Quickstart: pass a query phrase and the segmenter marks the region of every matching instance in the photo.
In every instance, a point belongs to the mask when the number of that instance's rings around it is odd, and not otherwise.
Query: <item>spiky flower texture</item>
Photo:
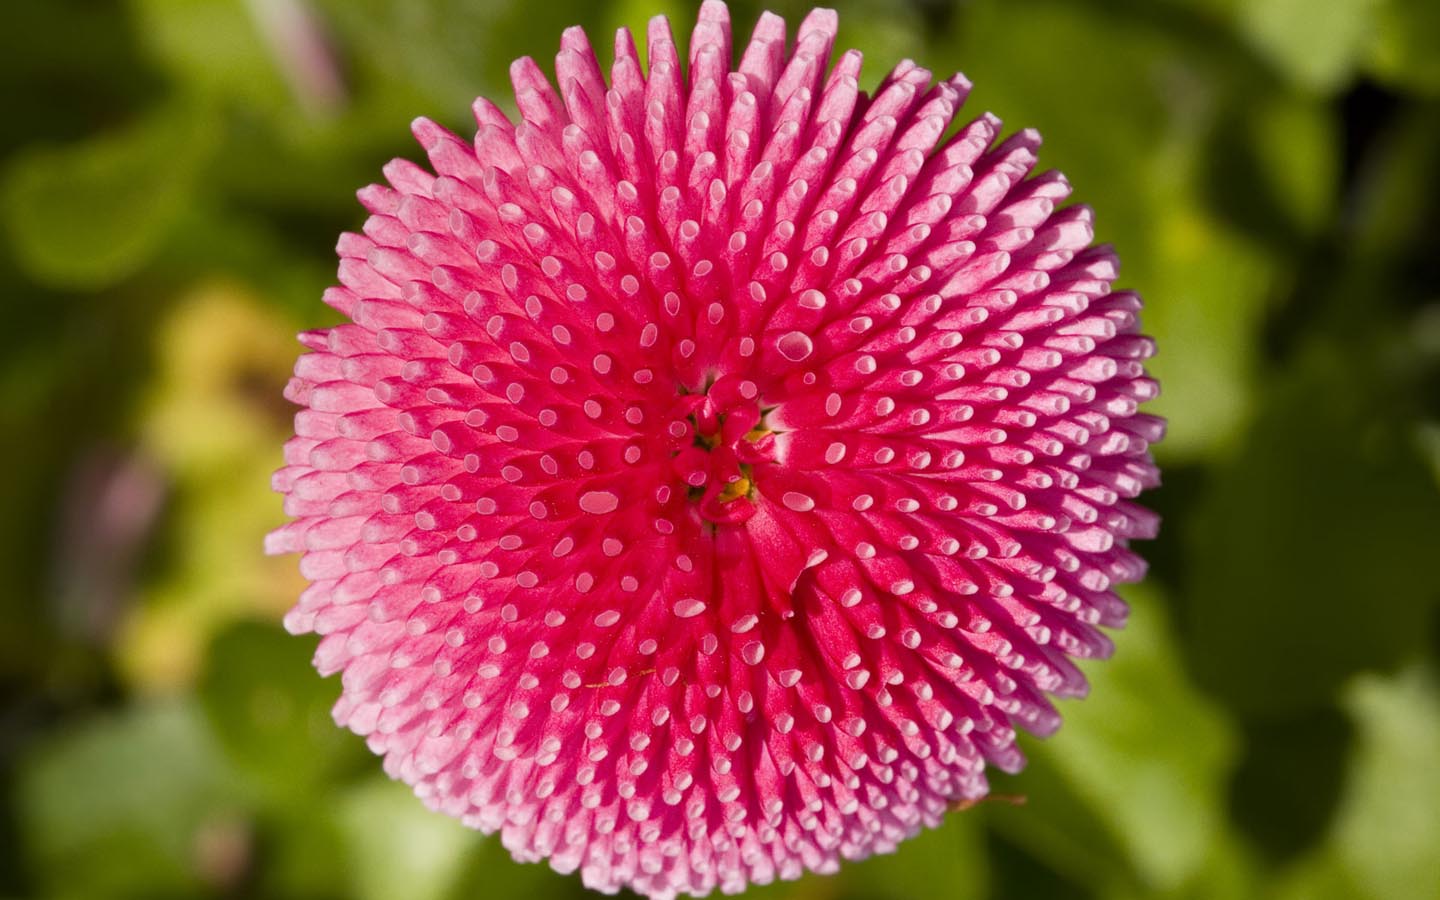
[[[1157,521],[1131,499],[1158,480],[1147,449],[1163,425],[1136,407],[1155,395],[1135,294],[1109,291],[1117,260],[1092,242],[1091,216],[1053,171],[1031,177],[1039,136],[1026,130],[996,144],[1000,122],[987,114],[944,137],[970,86],[960,75],[943,82],[905,61],[870,98],[859,92],[860,54],[831,58],[835,13],[811,12],[787,53],[784,22],[764,14],[734,69],[727,9],[713,0],[702,7],[684,66],[663,18],[649,26],[647,75],[628,32],[619,33],[609,87],[583,32],[566,31],[556,63],[558,93],[529,58],[512,66],[520,122],[478,99],[474,145],[423,119],[413,126],[436,174],[399,160],[359,196],[372,216],[339,243],[339,282],[324,299],[353,322],[309,333],[286,396],[303,407],[275,482],[294,520],[271,535],[269,550],[299,553],[311,585],[285,621],[291,631],[320,633],[317,668],[343,677],[336,713],[429,805],[500,838],[519,860],[548,860],[605,892],[629,887],[655,898],[733,890],[887,850],[987,790],[985,765],[1017,771],[1016,725],[1043,735],[1059,725],[1046,695],[1077,696],[1086,684],[1071,659],[1104,656],[1126,610],[1111,588],[1144,572],[1128,540],[1152,536]]]

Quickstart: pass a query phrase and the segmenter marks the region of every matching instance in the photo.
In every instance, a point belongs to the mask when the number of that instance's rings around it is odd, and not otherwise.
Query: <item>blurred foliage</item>
[[[234,618],[257,614],[278,617],[304,586],[292,560],[256,555],[254,548],[274,523],[275,500],[255,487],[266,483],[274,464],[273,452],[290,433],[292,408],[276,393],[276,376],[294,361],[290,322],[233,282],[201,283],[188,290],[157,329],[152,372],[134,420],[136,451],[162,465],[170,477],[171,499],[158,536],[166,551],[165,565],[138,587],[139,598],[121,618],[114,660],[119,673],[132,688],[154,691],[193,680],[212,632]]]
[[[1094,696],[1062,705],[1067,724],[1052,740],[1027,742],[1029,769],[994,781],[1000,795],[884,857],[752,893],[775,898],[1440,898],[1440,584],[1427,553],[1440,533],[1440,3],[1421,0],[852,0],[840,4],[843,42],[866,50],[871,87],[901,55],[976,82],[970,105],[1046,135],[1042,161],[1065,172],[1124,261],[1123,283],[1145,294],[1171,435],[1158,449],[1168,484],[1150,499],[1167,520],[1114,660],[1088,667]],[[339,685],[313,677],[309,642],[285,636],[276,623],[301,586],[293,561],[260,557],[260,536],[282,518],[267,485],[291,416],[279,394],[296,350],[293,332],[334,321],[317,299],[332,278],[335,235],[363,220],[353,195],[392,156],[418,157],[406,124],[420,114],[463,129],[474,94],[505,100],[509,60],[527,53],[548,64],[564,25],[584,24],[605,56],[611,29],[667,12],[682,32],[695,4],[681,0],[111,0],[12,0],[0,36],[0,266],[7,318],[0,335],[0,503],[5,509],[0,598],[0,895],[69,898],[236,896],[352,898],[585,895],[577,879],[511,863],[498,843],[426,811],[327,715]],[[737,0],[732,13],[743,32],[761,4]],[[770,6],[796,23],[806,5],[783,0]]]
[[[104,288],[134,274],[173,228],[194,187],[195,178],[213,146],[215,131],[205,110],[183,107],[157,110],[119,132],[63,148],[36,148],[9,161],[5,193],[0,202],[17,259],[39,280],[62,288]],[[106,198],[100,205],[93,202],[96,196]]]

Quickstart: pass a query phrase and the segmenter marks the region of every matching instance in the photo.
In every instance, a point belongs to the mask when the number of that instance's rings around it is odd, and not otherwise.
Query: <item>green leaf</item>
[[[1339,854],[1368,898],[1440,897],[1440,816],[1440,765],[1440,685],[1432,669],[1413,664],[1395,677],[1364,676],[1351,683],[1344,692],[1344,704],[1356,721],[1361,737],[1334,832]]]
[[[1003,801],[988,801],[975,811],[983,814],[999,836],[1021,850],[1031,865],[1058,874],[1070,885],[1097,893],[1101,887],[1113,890],[1136,885],[1139,879],[1124,847],[1114,831],[1087,799],[1080,796],[1057,766],[1052,765],[1046,752],[1034,753],[1034,744],[1022,738],[1029,760],[1023,773],[1012,777],[991,770],[988,774],[993,792],[1017,799],[1014,805]]]
[[[38,745],[21,763],[17,776],[18,810],[26,838],[26,852],[40,879],[56,893],[79,897],[136,896],[197,887],[216,874],[208,864],[215,857],[207,852],[217,839],[235,844],[240,805],[230,774],[195,709],[179,703],[132,707],[119,715],[100,717]]]
[[[1352,244],[1354,255],[1364,264],[1392,265],[1409,253],[1419,258],[1430,253],[1427,242],[1434,233],[1430,225],[1435,210],[1435,197],[1440,194],[1440,102],[1416,103],[1401,111],[1367,159],[1354,197]],[[1410,289],[1434,290],[1434,280],[1419,279]],[[1374,279],[1373,270],[1362,273],[1367,281]],[[1364,307],[1357,304],[1357,313],[1364,315]],[[1404,269],[1395,273],[1403,277]]]
[[[1431,664],[1411,663],[1394,676],[1362,675],[1346,685],[1341,697],[1358,730],[1359,740],[1345,785],[1341,805],[1325,845],[1282,874],[1274,895],[1281,900],[1399,900],[1440,896],[1440,821],[1434,813],[1440,806],[1440,704],[1440,683]]]
[[[292,558],[263,556],[256,549],[280,519],[277,501],[263,489],[275,464],[274,453],[292,427],[293,410],[279,395],[295,356],[292,323],[235,282],[217,280],[194,284],[172,300],[169,315],[151,327],[149,381],[142,402],[133,406],[131,430],[144,454],[163,467],[170,482],[163,561],[140,588],[138,602],[126,609],[122,629],[110,650],[118,675],[130,685],[143,690],[167,692],[191,688],[202,667],[202,658],[215,633],[236,619],[279,618],[304,586]]]
[[[1201,194],[1187,175],[1159,176],[1155,185],[1135,186],[1154,202],[1149,235],[1134,242],[1137,252],[1123,256],[1121,286],[1132,286],[1141,291],[1146,304],[1142,319],[1145,331],[1156,338],[1159,353],[1147,368],[1161,384],[1162,396],[1145,410],[1167,418],[1167,435],[1155,449],[1162,464],[1218,455],[1235,442],[1252,407],[1258,338],[1267,298],[1282,275],[1269,253],[1202,208]],[[1173,160],[1176,174],[1195,165],[1198,159],[1188,153]]]
[[[957,810],[939,828],[927,830],[900,845],[894,853],[872,857],[859,863],[848,864],[841,868],[839,897],[857,900],[900,900],[929,896],[942,888],[945,897],[954,900],[966,898],[983,898],[989,895],[989,866],[979,826],[980,819]]]
[[[425,98],[430,107],[412,110],[411,115],[425,114],[443,120],[464,112],[476,95],[484,95],[502,106],[511,106],[508,73],[512,59],[532,55],[547,71],[559,46],[560,33],[566,26],[597,22],[603,9],[585,0],[560,0],[540,4],[515,0],[438,0],[424,4],[400,0],[323,0],[316,4],[355,53],[365,70],[385,80],[399,80]],[[610,36],[592,33],[603,59],[607,54]]]
[[[466,859],[482,841],[481,835],[450,818],[427,809],[405,784],[376,778],[348,789],[340,798],[340,823],[352,896],[358,900],[391,900],[400,896],[412,900],[437,900],[446,896],[463,869]]]
[[[1432,563],[1434,536],[1440,533],[1440,495],[1420,458],[1405,411],[1405,391],[1362,337],[1351,336],[1343,347],[1327,342],[1310,345],[1277,381],[1238,454],[1215,475],[1213,490],[1184,525],[1188,545],[1187,644],[1201,681],[1233,707],[1254,715],[1323,705],[1353,672],[1392,664],[1420,648],[1434,603]]]
[[[498,837],[491,835],[479,840],[465,855],[459,876],[450,880],[450,885],[443,895],[446,900],[474,900],[478,897],[542,897],[552,900],[571,898],[575,900],[593,900],[595,894],[584,887],[579,874],[562,875],[544,863],[518,863],[502,845]]]
[[[1243,721],[1244,757],[1229,787],[1231,815],[1250,842],[1270,860],[1281,861],[1297,858],[1323,839],[1338,805],[1345,768],[1348,763],[1355,733],[1349,719],[1336,707],[1324,706]]]
[[[310,666],[313,641],[296,639],[276,627],[243,621],[220,633],[210,645],[198,693],[216,736],[237,763],[256,775],[274,799],[311,803],[317,787],[348,763],[365,755],[359,739],[335,725],[329,711],[340,691],[337,681],[321,679]]]
[[[284,810],[266,810],[257,820],[257,828],[264,842],[263,856],[253,870],[253,880],[247,884],[246,896],[330,900],[349,897],[348,886],[341,872],[346,853],[334,797],[334,790],[308,792]]]
[[[1276,880],[1276,885],[1270,895],[1277,900],[1355,900],[1363,894],[1344,865],[1332,852],[1307,858],[1300,864],[1288,868]],[[1408,898],[1400,897],[1393,900],[1408,900]]]
[[[602,53],[610,49],[605,39],[612,37],[619,28],[628,28],[636,38],[636,45],[642,65],[649,66],[644,38],[649,20],[658,15],[663,15],[669,20],[673,29],[679,29],[675,36],[678,41],[689,40],[681,24],[691,18],[691,13],[681,4],[672,0],[616,0],[606,6],[607,14],[602,28],[590,33],[592,42],[600,45],[595,48]]]
[[[190,197],[198,174],[216,141],[215,123],[203,108],[181,105],[160,110],[126,129],[70,146],[32,149],[17,155],[0,176],[0,222],[7,232],[17,259],[28,275],[49,286],[68,289],[98,289],[122,280],[144,265],[169,233]]]
[[[1426,422],[1417,427],[1416,439],[1421,451],[1422,457],[1427,463],[1437,488],[1440,488],[1440,423]],[[1437,321],[1430,323],[1440,333],[1440,315],[1430,317]],[[1439,333],[1434,337],[1440,337]]]
[[[1116,635],[1116,657],[1086,667],[1092,693],[1083,700],[1062,703],[1064,724],[1056,737],[1030,745],[1031,767],[1071,793],[1109,834],[1124,857],[1110,875],[1124,871],[1142,896],[1177,892],[1195,880],[1211,876],[1226,825],[1221,799],[1235,753],[1233,729],[1216,707],[1197,691],[1181,667],[1164,607],[1152,589],[1141,586],[1126,591],[1133,611],[1125,629]],[[1042,787],[1025,788],[1035,801],[1010,815],[1027,828],[1029,819],[1046,816]],[[1031,777],[1029,770],[1019,781],[1025,785]],[[1104,843],[1090,845],[1104,853]]]
[[[1348,83],[1361,59],[1369,36],[1376,0],[1326,0],[1318,3],[1311,0],[1252,0],[1238,7],[1238,27],[1258,51],[1298,86],[1319,93],[1332,93]]]
[[[1300,249],[1326,227],[1333,216],[1340,189],[1340,124],[1330,102],[1294,90],[1257,91],[1247,103],[1235,105],[1216,130],[1206,152],[1209,157],[1209,200],[1222,216],[1242,226],[1255,241],[1287,250]]]
[[[1384,0],[1377,11],[1374,31],[1369,47],[1369,70],[1381,79],[1396,86],[1440,96],[1440,55],[1435,51],[1440,45],[1440,5],[1430,0]]]
[[[140,55],[129,19],[122,3],[96,3],[91,0],[25,0],[5,4],[5,25],[0,30],[0,83],[5,85],[5,115],[0,118],[0,155],[36,140],[76,140],[95,130],[98,123],[126,121],[156,95],[157,80]]]
[[[246,2],[242,0],[130,0],[129,4],[148,53],[160,63],[178,83],[256,108],[273,109],[290,105],[290,93],[257,25],[255,11],[275,4],[268,2]]]
[[[1206,155],[1208,139],[1234,109],[1249,109],[1257,96],[1274,90],[1264,72],[1237,66],[1234,53],[1217,51],[1211,35],[1164,17],[1125,16],[1096,6],[1041,0],[978,0],[956,15],[955,35],[934,45],[922,60],[939,73],[961,68],[976,84],[965,117],[990,109],[1005,119],[1010,130],[1034,125],[1046,137],[1039,168],[1062,170],[1074,186],[1073,201],[1094,207],[1098,240],[1113,243],[1123,264],[1117,287],[1135,289],[1145,297],[1144,328],[1158,339],[1159,353],[1150,366],[1163,391],[1150,411],[1170,418],[1170,433],[1157,449],[1166,461],[1186,461],[1217,453],[1233,441],[1249,414],[1257,335],[1268,299],[1283,276],[1275,253],[1213,210],[1210,195],[1211,162]],[[1324,155],[1301,152],[1289,178],[1325,183],[1328,173],[1311,168]]]

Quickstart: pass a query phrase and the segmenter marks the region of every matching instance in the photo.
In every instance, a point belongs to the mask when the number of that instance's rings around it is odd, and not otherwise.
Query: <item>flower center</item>
[[[767,424],[753,383],[723,376],[700,394],[682,394],[678,402],[685,424],[674,432],[677,438],[671,452],[676,474],[687,486],[689,496],[703,518],[715,524],[735,524],[748,520],[757,511],[753,501],[757,487],[757,469],[775,460],[774,449],[775,434]]]

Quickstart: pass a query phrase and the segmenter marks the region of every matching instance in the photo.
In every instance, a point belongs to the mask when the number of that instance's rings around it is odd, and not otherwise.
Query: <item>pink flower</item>
[[[970,86],[902,62],[872,98],[859,93],[860,54],[849,50],[829,67],[836,15],[811,12],[787,54],[783,21],[766,13],[734,69],[726,6],[705,3],[683,67],[663,18],[650,24],[646,76],[629,33],[620,33],[608,88],[584,33],[567,30],[557,60],[558,94],[530,58],[512,67],[521,122],[478,99],[474,146],[423,118],[413,128],[438,176],[400,160],[359,197],[373,215],[339,242],[339,282],[324,299],[354,322],[307,334],[287,396],[304,407],[274,483],[294,520],[270,536],[271,552],[299,552],[311,585],[285,622],[292,631],[319,633],[318,670],[343,673],[335,719],[358,733],[427,804],[501,838],[516,857],[581,872],[588,886],[668,897],[835,870],[839,860],[886,851],[987,789],[985,766],[1019,770],[1015,725],[1043,735],[1059,725],[1046,695],[1078,696],[1086,684],[1070,658],[1105,656],[1126,609],[1111,589],[1144,573],[1128,540],[1154,535],[1156,518],[1130,501],[1158,478],[1147,449],[1163,425],[1136,408],[1157,393],[1143,366],[1152,342],[1137,333],[1138,297],[1109,291],[1117,260],[1092,242],[1090,210],[1061,204],[1070,186],[1053,171],[1030,178],[1039,136],[1027,130],[994,145],[1001,123],[987,114],[941,140]]]

